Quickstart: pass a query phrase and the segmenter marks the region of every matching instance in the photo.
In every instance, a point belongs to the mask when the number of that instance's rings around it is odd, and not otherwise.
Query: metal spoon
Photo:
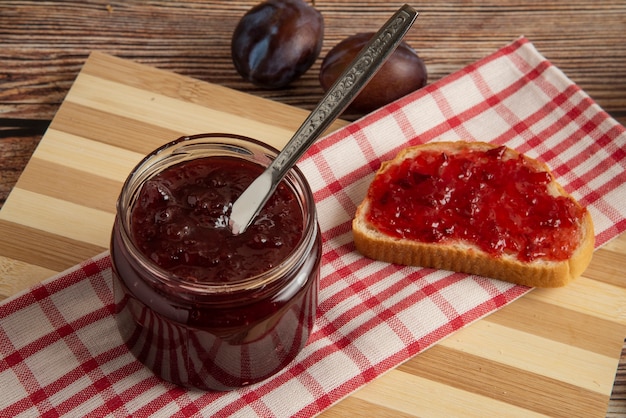
[[[413,24],[419,14],[406,3],[393,15],[362,50],[328,91],[291,139],[263,173],[253,181],[237,200],[233,203],[229,221],[229,226],[234,236],[243,233],[258,214],[287,172],[325,130],[345,109],[365,86],[396,48]]]

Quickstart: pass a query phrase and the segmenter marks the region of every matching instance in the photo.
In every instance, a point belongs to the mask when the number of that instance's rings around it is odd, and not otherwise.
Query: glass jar
[[[285,188],[296,200],[300,213],[294,217],[301,225],[302,232],[292,251],[268,269],[252,276],[232,279],[201,281],[174,272],[154,262],[158,257],[145,254],[132,224],[139,221],[132,217],[143,186],[156,176],[179,164],[191,161],[211,164],[223,157],[266,167],[277,154],[276,150],[256,140],[229,134],[203,134],[178,139],[154,151],[135,167],[123,186],[117,205],[117,213],[112,232],[111,251],[117,324],[124,341],[131,352],[159,377],[180,385],[208,390],[228,390],[264,380],[284,368],[304,347],[313,327],[316,311],[321,252],[321,240],[312,192],[302,173],[296,167],[290,171],[283,182]],[[208,240],[206,246],[218,248],[228,246],[229,242]],[[239,236],[245,237],[249,230]]]

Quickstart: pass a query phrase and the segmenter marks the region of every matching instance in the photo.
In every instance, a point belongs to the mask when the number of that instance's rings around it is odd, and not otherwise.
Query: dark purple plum
[[[348,116],[357,117],[377,109],[426,85],[427,81],[427,72],[425,64],[415,51],[403,40],[386,62],[354,100],[344,113],[344,117]],[[375,33],[360,33],[344,39],[329,51],[322,63],[319,77],[322,88],[327,91],[346,68],[372,37]]]
[[[236,69],[243,78],[262,87],[275,89],[284,87],[298,78],[308,70],[319,56],[322,46],[324,31],[324,21],[320,12],[311,5],[302,0],[268,0],[255,6],[244,15],[234,30],[231,46],[232,59]]]

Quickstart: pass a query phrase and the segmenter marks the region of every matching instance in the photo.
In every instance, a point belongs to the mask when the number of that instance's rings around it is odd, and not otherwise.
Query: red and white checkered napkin
[[[626,131],[539,53],[524,37],[497,52],[319,141],[300,164],[314,188],[324,241],[319,317],[312,337],[300,356],[280,374],[255,386],[227,393],[211,393],[183,389],[158,380],[124,348],[113,319],[110,261],[105,253],[0,305],[0,383],[0,416],[101,416],[108,415],[213,416],[240,415],[313,416],[381,374],[421,352],[453,332],[511,302],[529,289],[483,278],[426,269],[403,267],[367,260],[354,251],[349,224],[356,208],[381,161],[393,157],[401,147],[433,140],[483,140],[508,145],[548,163],[564,187],[589,208],[594,219],[598,246],[626,230]]]

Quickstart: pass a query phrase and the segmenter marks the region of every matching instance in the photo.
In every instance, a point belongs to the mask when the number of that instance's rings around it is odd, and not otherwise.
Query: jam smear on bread
[[[555,181],[548,167],[538,161],[506,147],[479,142],[458,141],[434,143],[404,149],[394,160],[383,163],[372,182],[353,224],[357,249],[370,257],[398,263],[420,265],[486,275],[518,283],[518,278],[508,278],[505,268],[503,274],[495,274],[497,260],[502,259],[524,265],[569,263],[574,257],[582,261],[569,270],[569,276],[580,274],[589,262],[593,248],[593,230],[589,213]],[[528,270],[529,278],[521,279],[522,284],[537,285],[532,276],[535,272]],[[492,265],[486,269],[475,265],[477,258]],[[458,257],[461,261],[439,261],[443,257]],[[433,246],[438,246],[439,255],[434,255]],[[399,254],[381,256],[387,252]]]

